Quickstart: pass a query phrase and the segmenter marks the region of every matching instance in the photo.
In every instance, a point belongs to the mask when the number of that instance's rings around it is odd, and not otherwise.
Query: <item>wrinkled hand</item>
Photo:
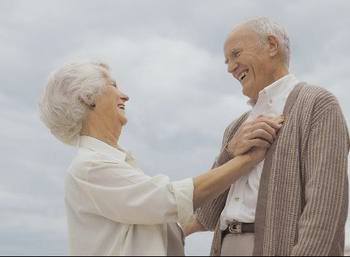
[[[265,156],[268,150],[268,148],[254,147],[244,155],[248,155],[250,157],[250,161],[254,166],[258,164],[265,159]]]
[[[196,217],[195,217],[192,222],[192,223],[186,225],[183,230],[184,236],[187,237],[192,234],[194,233],[201,232],[206,230],[201,223],[200,223]]]
[[[267,150],[271,145],[275,139],[277,135],[278,130],[281,128],[284,121],[284,117],[269,117],[259,116],[258,118],[250,122],[243,124],[239,129],[235,135],[226,147],[227,152],[231,155],[232,158],[241,155],[246,154],[253,155],[251,156],[258,159],[261,158],[262,160],[265,155]]]

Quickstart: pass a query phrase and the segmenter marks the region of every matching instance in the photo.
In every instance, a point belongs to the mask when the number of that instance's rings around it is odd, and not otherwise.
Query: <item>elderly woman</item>
[[[39,106],[42,119],[53,135],[66,144],[77,145],[79,150],[68,171],[66,179],[66,205],[69,229],[70,248],[73,255],[184,255],[180,224],[183,227],[191,220],[194,210],[223,192],[236,180],[247,173],[251,168],[262,160],[269,144],[264,143],[262,148],[254,147],[248,154],[236,157],[221,167],[193,178],[172,182],[165,176],[150,177],[143,173],[137,166],[134,158],[119,146],[118,141],[123,127],[127,122],[125,111],[128,98],[118,87],[116,83],[111,77],[109,69],[106,65],[89,62],[67,64],[52,74],[42,95]],[[282,120],[271,120],[270,125],[277,131]]]

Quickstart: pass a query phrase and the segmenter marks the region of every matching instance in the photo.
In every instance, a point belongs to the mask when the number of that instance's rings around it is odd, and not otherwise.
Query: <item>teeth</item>
[[[241,73],[239,77],[239,80],[242,81],[246,76],[248,72],[246,71],[242,73]]]

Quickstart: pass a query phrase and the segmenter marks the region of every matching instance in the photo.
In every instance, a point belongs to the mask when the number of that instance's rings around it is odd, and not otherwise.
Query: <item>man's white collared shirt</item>
[[[135,161],[131,155],[118,150],[94,138],[83,136],[80,140],[77,157],[73,160],[66,178],[66,206],[69,231],[70,251],[72,255],[167,255],[167,223],[179,223],[183,226],[193,218],[193,179],[188,179],[172,183],[167,176],[148,177],[138,168]]]
[[[240,178],[231,186],[225,206],[220,218],[220,229],[224,231],[233,220],[245,223],[255,223],[255,217],[260,180],[264,164],[263,160],[247,175]],[[261,91],[257,102],[253,107],[251,112],[247,120],[247,122],[251,121],[261,115],[268,116],[272,116],[276,117],[282,115],[288,96],[294,88],[299,82],[294,75],[290,74],[275,82]]]

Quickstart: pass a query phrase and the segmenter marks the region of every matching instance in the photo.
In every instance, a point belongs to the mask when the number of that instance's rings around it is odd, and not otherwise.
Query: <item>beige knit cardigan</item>
[[[346,123],[336,98],[326,90],[300,83],[292,92],[288,98],[284,111],[286,120],[275,141],[267,154],[260,184],[256,214],[256,227],[254,256],[280,256],[335,255],[340,256],[344,254],[344,233],[348,207],[348,183],[347,170],[349,147],[349,138]],[[197,217],[206,229],[211,231],[215,230],[211,254],[215,256],[220,255],[222,239],[218,221],[227,199],[228,191],[197,211]],[[230,140],[248,116],[247,112],[228,127],[224,133],[223,146]],[[221,165],[229,160],[228,156],[223,147],[214,167]]]

